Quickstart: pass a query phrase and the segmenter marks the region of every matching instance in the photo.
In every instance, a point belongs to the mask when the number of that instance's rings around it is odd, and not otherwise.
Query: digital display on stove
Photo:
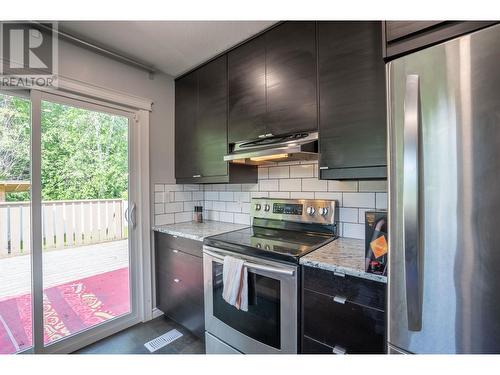
[[[273,206],[273,213],[280,214],[301,215],[302,215],[303,209],[303,205],[301,204],[296,204],[278,203],[274,203]]]

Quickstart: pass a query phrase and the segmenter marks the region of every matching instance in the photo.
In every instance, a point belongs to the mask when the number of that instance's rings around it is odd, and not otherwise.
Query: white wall
[[[68,77],[106,88],[114,89],[130,94],[151,99],[154,103],[150,118],[150,170],[151,190],[156,182],[174,183],[174,78],[165,74],[155,74],[151,80],[148,73],[91,51],[77,46],[60,39],[59,46],[59,74]]]

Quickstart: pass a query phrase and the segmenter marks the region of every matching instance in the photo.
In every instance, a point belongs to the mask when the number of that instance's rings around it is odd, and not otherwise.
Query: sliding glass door
[[[30,99],[5,96],[0,97],[1,142],[10,145],[11,149],[0,147],[0,190],[0,220],[0,353],[16,353],[27,349],[37,352],[63,352],[75,349],[138,321],[136,292],[134,280],[137,276],[134,232],[135,206],[132,199],[135,195],[133,163],[129,163],[134,151],[131,113],[90,102],[33,91]],[[5,198],[2,203],[2,190]]]
[[[31,179],[31,103],[28,95],[20,96],[0,93],[0,354],[7,354],[21,352],[31,348],[33,344],[32,319],[31,256],[31,222],[30,218],[31,208],[31,197],[30,193]]]

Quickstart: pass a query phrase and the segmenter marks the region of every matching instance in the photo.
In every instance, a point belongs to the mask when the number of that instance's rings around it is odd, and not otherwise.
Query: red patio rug
[[[120,269],[55,286],[45,290],[43,295],[44,337],[45,343],[49,343],[128,312],[130,308],[129,293],[129,271],[126,267]],[[0,354],[14,353],[31,347],[32,341],[31,294],[26,294],[21,296],[9,297],[0,300]]]

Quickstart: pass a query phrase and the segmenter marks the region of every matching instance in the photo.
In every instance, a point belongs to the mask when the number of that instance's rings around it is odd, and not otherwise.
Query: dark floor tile
[[[183,334],[183,336],[152,354],[205,354],[205,349],[204,342],[183,327],[166,317],[162,316],[145,323],[141,323],[122,331],[79,350],[74,354],[151,354],[144,346],[145,343],[167,332],[172,329],[176,329]]]

